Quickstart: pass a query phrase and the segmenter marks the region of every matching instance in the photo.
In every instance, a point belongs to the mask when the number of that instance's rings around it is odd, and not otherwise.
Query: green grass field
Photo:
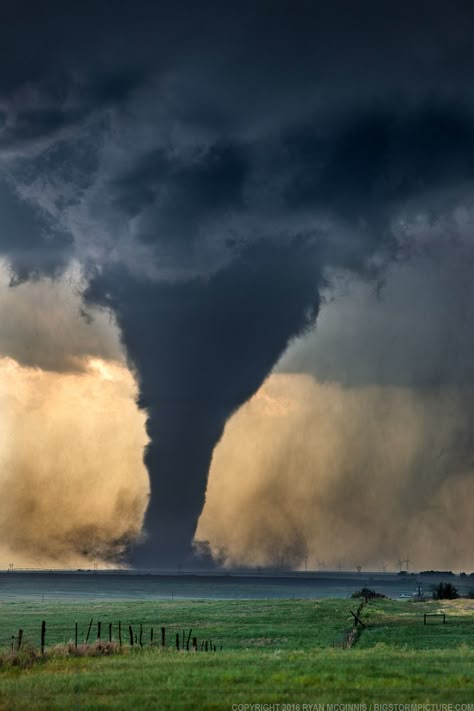
[[[78,621],[81,642],[92,616],[95,638],[97,620],[102,620],[102,637],[108,637],[108,623],[122,622],[122,628],[143,626],[143,649],[124,645],[122,654],[106,657],[62,657],[53,655],[24,670],[7,664],[0,667],[0,709],[232,709],[232,704],[299,704],[301,711],[304,704],[334,703],[474,703],[474,601],[412,603],[386,600],[371,601],[361,613],[366,626],[351,649],[333,647],[353,625],[350,609],[356,610],[357,600],[314,600],[121,602],[117,603],[0,603],[0,638],[6,645],[21,626],[25,640],[38,645],[41,619],[46,620],[48,645],[74,638],[74,620]],[[223,649],[216,652],[177,652],[174,647],[175,633],[191,629],[199,641],[207,639]],[[149,648],[150,625],[159,641],[159,627],[166,626],[168,649]],[[429,618],[429,625],[423,625],[423,613],[445,612],[448,620],[444,626],[438,618]]]

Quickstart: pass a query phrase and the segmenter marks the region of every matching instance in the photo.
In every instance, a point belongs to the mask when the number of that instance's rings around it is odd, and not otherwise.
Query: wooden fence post
[[[140,623],[139,634],[139,643],[142,648],[143,646],[143,630],[142,623]]]
[[[23,633],[23,629],[19,629],[18,636],[17,646],[18,650],[20,650],[22,642]]]
[[[150,646],[153,646],[153,642],[154,634],[153,626],[151,626],[150,631]]]
[[[191,628],[188,635],[186,645],[186,650],[189,651],[189,646],[192,632],[192,628]]]
[[[193,637],[192,642],[193,651],[197,652],[197,638],[195,637]]]
[[[97,637],[100,643],[101,637],[101,623],[102,622],[98,621],[97,626]]]
[[[179,633],[176,633],[176,648],[179,652],[180,646],[180,637]]]
[[[91,618],[88,629],[85,640],[85,644],[87,644],[89,639],[89,637],[93,622],[93,618]]]
[[[163,625],[161,628],[161,646],[164,647],[165,647],[165,628]]]
[[[78,623],[79,622],[75,621],[75,649],[77,649],[78,643]]]
[[[356,627],[358,622],[363,628],[366,628],[366,626],[362,621],[359,616],[355,614],[351,609],[350,612],[350,613],[354,618],[356,622],[355,621],[355,625]]]
[[[119,621],[118,624],[118,628],[119,642],[119,646],[122,647],[122,642],[121,625],[121,621]]]
[[[134,647],[133,646],[134,644],[133,633],[132,627],[130,624],[129,627],[130,642],[130,646]]]
[[[109,626],[109,643],[113,642],[112,641],[112,624],[110,621]]]
[[[44,655],[45,642],[46,628],[46,622],[43,620],[41,624],[41,654]]]

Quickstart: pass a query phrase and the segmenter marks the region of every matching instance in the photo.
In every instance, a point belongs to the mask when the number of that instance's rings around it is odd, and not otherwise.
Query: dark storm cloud
[[[8,257],[14,274],[12,278],[13,282],[18,282],[42,274],[51,274],[58,273],[66,265],[72,254],[72,237],[61,232],[51,225],[50,221],[43,216],[39,210],[28,205],[17,196],[11,186],[0,180],[0,255]]]
[[[278,366],[280,371],[296,373],[309,372],[320,382],[338,382],[349,388],[375,385],[420,389],[449,387],[462,389],[474,384],[473,339],[474,313],[474,292],[472,277],[474,264],[472,246],[457,240],[446,244],[438,244],[428,252],[391,265],[384,271],[384,284],[380,290],[369,280],[341,279],[326,292],[317,328],[294,342]],[[454,226],[447,226],[442,229],[451,234]]]
[[[145,560],[153,562],[153,545],[163,561],[185,556],[203,500],[210,457],[229,414],[257,389],[288,341],[316,316],[325,270],[343,268],[369,275],[385,259],[403,256],[428,239],[443,240],[438,230],[413,228],[413,214],[441,216],[468,200],[473,173],[472,28],[474,8],[463,2],[402,5],[390,2],[261,2],[234,3],[83,2],[19,3],[1,8],[0,17],[0,153],[7,174],[25,198],[24,215],[37,203],[45,214],[73,237],[75,253],[92,275],[89,298],[114,307],[128,354],[138,371],[152,439],[147,459],[153,485],[147,526],[153,535]],[[20,276],[58,268],[69,252],[68,240],[37,229],[37,223],[17,228],[14,242],[6,228],[0,235],[0,247]]]
[[[189,119],[193,125],[217,128],[249,127],[255,122],[270,126],[284,117],[306,114],[311,105],[323,113],[336,103],[354,103],[399,92],[414,97],[427,92],[456,94],[469,82],[474,67],[470,32],[474,11],[463,2],[432,3],[428,9],[422,1],[403,8],[399,3],[299,2],[248,2],[219,4],[215,2],[165,4],[143,1],[134,3],[50,2],[47,9],[36,3],[20,2],[2,8],[0,18],[0,96],[19,101],[19,92],[33,89],[46,98],[56,95],[56,110],[74,91],[83,113],[128,97],[131,91],[150,81],[173,75],[184,92],[173,97],[175,117]],[[64,115],[55,115],[54,122],[67,122],[74,116],[64,108]]]
[[[74,128],[82,127],[92,115],[108,107],[120,105],[138,85],[142,79],[134,74],[122,76],[111,74],[110,76],[96,77],[90,80],[76,82],[72,77],[60,77],[51,85],[40,85],[35,92],[31,93],[31,87],[27,86],[24,92],[3,115],[3,120],[0,126],[0,151],[10,155],[16,150],[19,154],[26,152],[27,156],[49,148],[54,140],[70,138]]]
[[[411,204],[414,199],[433,213],[447,208],[439,200],[439,191],[449,191],[452,184],[456,187],[453,204],[469,187],[474,175],[474,120],[470,109],[461,103],[427,101],[401,107],[385,105],[362,111],[358,109],[331,122],[313,120],[286,129],[259,140],[218,142],[177,156],[163,147],[136,159],[119,178],[110,183],[109,188],[117,209],[135,218],[135,238],[155,249],[159,256],[167,260],[172,253],[177,259],[207,231],[213,230],[226,255],[232,254],[234,244],[249,239],[249,222],[271,224],[275,232],[291,233],[301,223],[324,244],[326,264],[364,271],[364,262],[377,250],[384,249],[393,254],[402,250],[391,230],[390,222],[395,211]],[[337,224],[324,232],[316,221],[323,213]],[[351,234],[345,240],[334,239],[334,233],[342,228]]]
[[[139,214],[143,209],[154,205],[152,212],[147,214],[142,230],[137,236],[142,241],[152,244],[160,238],[179,242],[192,240],[204,220],[227,209],[242,207],[242,192],[248,168],[245,155],[245,148],[233,143],[218,143],[179,164],[159,151],[140,160],[128,174],[119,179],[111,189],[117,189],[116,200],[117,209],[123,209],[132,216]]]
[[[474,116],[461,104],[437,104],[429,101],[418,107],[376,107],[360,115],[346,116],[339,127],[325,136],[318,125],[300,128],[286,139],[287,154],[285,164],[294,164],[294,174],[287,189],[288,206],[313,206],[317,204],[344,214],[355,215],[365,211],[387,209],[387,204],[409,199],[449,183],[472,179],[474,175]]]

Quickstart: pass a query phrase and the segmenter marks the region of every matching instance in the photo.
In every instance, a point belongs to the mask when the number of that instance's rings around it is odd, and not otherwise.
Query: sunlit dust
[[[454,542],[472,540],[474,533],[471,505],[474,495],[473,463],[470,450],[473,394],[471,388],[408,388],[388,386],[343,387],[336,383],[320,383],[308,375],[272,374],[254,397],[237,411],[229,421],[213,455],[204,510],[199,521],[196,540],[207,541],[213,554],[227,565],[280,565],[297,568],[379,568],[396,569],[400,552],[408,551],[414,567],[471,569],[474,562],[471,550]]]
[[[103,565],[116,565],[127,546],[140,537],[149,493],[149,480],[143,461],[143,452],[148,440],[145,429],[146,414],[137,407],[137,385],[132,374],[122,363],[95,358],[85,358],[80,371],[60,373],[22,366],[11,358],[0,358],[0,496],[2,503],[0,511],[0,564],[82,566],[97,562]]]

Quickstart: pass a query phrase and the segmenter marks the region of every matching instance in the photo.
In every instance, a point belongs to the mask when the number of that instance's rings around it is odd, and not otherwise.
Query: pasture
[[[358,609],[358,600],[317,600],[62,602],[4,602],[0,604],[0,641],[5,652],[17,642],[18,630],[23,629],[23,645],[40,645],[41,620],[46,621],[46,654],[26,668],[4,662],[0,668],[0,709],[231,709],[234,704],[278,704],[309,709],[311,704],[398,703],[474,703],[474,601],[426,602],[371,600],[360,613],[365,629],[360,628],[353,647],[345,650],[339,645],[355,622],[350,611]],[[55,646],[73,639],[76,620],[81,644],[90,626],[90,642],[97,638],[97,623],[101,621],[101,636],[106,640],[110,629],[116,641],[119,620],[124,631],[131,625],[135,635],[142,625],[142,645],[131,646],[125,635],[120,653],[109,656],[64,656],[64,648]],[[188,639],[189,629],[198,640],[198,652],[183,651],[182,638]],[[202,641],[211,641],[217,652],[200,650]],[[433,617],[424,625],[424,613],[444,613],[447,618]],[[166,629],[166,648],[161,647],[160,628]],[[176,633],[180,640],[180,651],[175,648]],[[154,630],[153,647],[150,638],[151,626]]]

